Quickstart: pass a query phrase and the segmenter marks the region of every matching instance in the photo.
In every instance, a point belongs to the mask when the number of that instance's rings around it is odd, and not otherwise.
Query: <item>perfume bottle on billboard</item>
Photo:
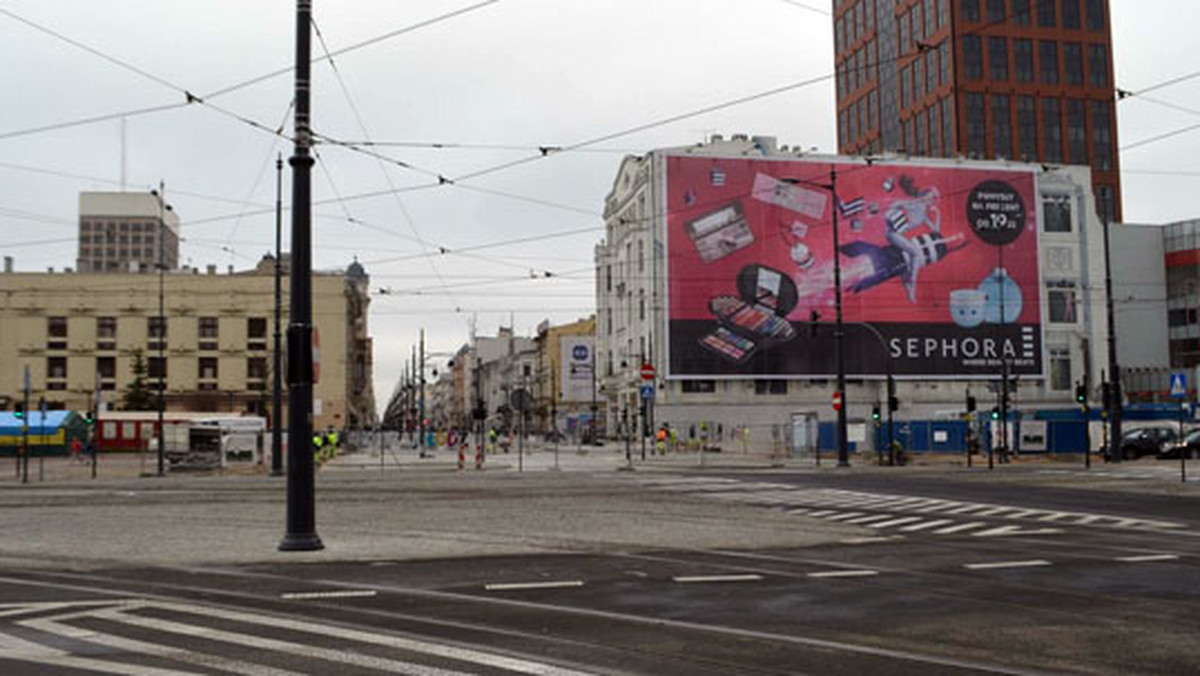
[[[986,294],[986,303],[984,311],[984,321],[991,324],[1002,323],[1015,323],[1020,315],[1023,307],[1023,297],[1021,288],[1008,274],[1004,268],[995,268],[979,285],[978,290]]]

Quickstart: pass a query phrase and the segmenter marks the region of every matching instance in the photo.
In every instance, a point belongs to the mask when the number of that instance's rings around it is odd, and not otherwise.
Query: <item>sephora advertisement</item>
[[[560,381],[561,401],[576,403],[594,400],[593,391],[595,382],[592,371],[594,362],[594,338],[590,336],[561,336],[560,341],[561,369]]]
[[[1031,171],[923,167],[906,164],[827,163],[670,155],[666,159],[667,260],[669,373],[670,377],[831,377],[836,375],[834,217],[837,213],[846,371],[851,377],[887,375],[946,378],[996,377],[1004,360],[1013,375],[1041,377],[1043,366],[1035,177]]]

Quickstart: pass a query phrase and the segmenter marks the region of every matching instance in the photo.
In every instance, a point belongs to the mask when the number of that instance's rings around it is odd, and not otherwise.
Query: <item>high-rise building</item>
[[[77,266],[78,272],[107,273],[131,273],[155,271],[160,261],[166,269],[177,269],[179,262],[179,218],[157,193],[115,192],[83,192],[79,198],[79,232]]]
[[[1100,218],[1121,221],[1121,207],[1111,35],[1108,0],[834,0],[834,24],[839,153],[849,155],[895,151],[919,156],[1006,159],[1053,164],[1090,165]]]

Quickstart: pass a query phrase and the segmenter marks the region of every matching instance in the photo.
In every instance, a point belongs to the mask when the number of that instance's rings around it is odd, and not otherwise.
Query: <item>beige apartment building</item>
[[[165,403],[167,410],[257,413],[270,416],[274,303],[273,259],[265,257],[254,269],[218,275],[213,265],[205,271],[190,268],[168,271],[162,278],[165,324],[159,319],[159,274],[104,273],[15,273],[8,265],[0,276],[0,409],[11,409],[21,400],[25,367],[29,367],[32,406],[43,396],[51,409],[92,410],[97,387],[109,411],[120,407],[122,396],[133,380],[134,357],[139,350],[147,363],[147,385],[154,393],[161,373],[165,379]],[[320,342],[320,378],[314,389],[314,426],[343,428],[372,423],[375,418],[372,379],[372,342],[367,332],[368,276],[356,261],[344,271],[313,273],[313,315]],[[288,300],[285,258],[283,325],[285,349]]]
[[[143,272],[156,270],[159,262],[169,271],[179,266],[179,217],[157,192],[84,192],[79,194],[79,229],[77,262],[76,269],[82,272]]]

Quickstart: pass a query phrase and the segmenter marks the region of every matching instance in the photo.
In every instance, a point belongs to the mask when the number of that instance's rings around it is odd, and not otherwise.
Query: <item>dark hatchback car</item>
[[[1175,430],[1169,427],[1145,427],[1125,432],[1122,436],[1120,447],[1122,459],[1133,460],[1147,455],[1159,457],[1160,452],[1176,441],[1177,434]]]
[[[1184,458],[1196,459],[1200,459],[1200,429],[1189,432],[1185,435],[1181,441],[1165,444],[1156,455],[1160,459],[1179,459],[1182,453]]]

